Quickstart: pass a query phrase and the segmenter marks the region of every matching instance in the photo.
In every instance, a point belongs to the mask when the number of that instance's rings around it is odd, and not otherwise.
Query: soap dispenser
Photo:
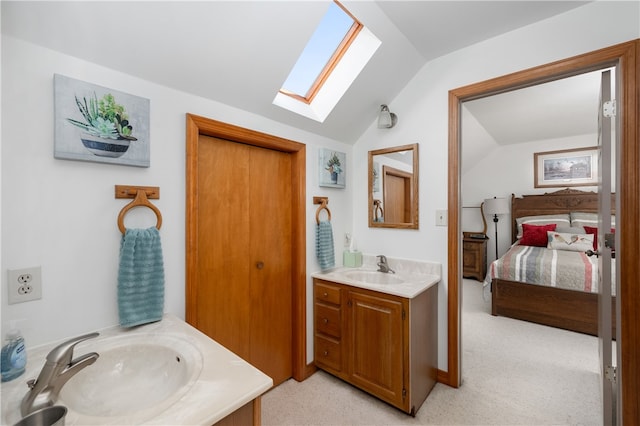
[[[358,250],[355,242],[355,238],[351,237],[350,241],[350,245],[349,249],[343,252],[343,265],[346,267],[358,267],[362,266],[362,253]]]
[[[12,320],[10,332],[7,332],[4,344],[1,350],[0,368],[1,372],[1,381],[4,382],[12,380],[20,376],[25,372],[27,360],[27,355],[23,337],[20,332],[15,326],[15,322]]]

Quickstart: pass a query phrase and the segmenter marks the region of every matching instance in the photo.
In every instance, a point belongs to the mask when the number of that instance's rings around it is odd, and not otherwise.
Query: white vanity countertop
[[[363,265],[357,268],[343,267],[338,267],[311,274],[311,277],[376,291],[406,298],[413,298],[438,283],[441,279],[441,266],[439,263],[427,262],[399,259],[388,259],[388,265],[397,273],[393,274],[388,274],[390,279],[397,278],[403,281],[401,283],[385,284],[378,284],[351,279],[346,275],[350,272],[359,271],[372,272],[377,271],[377,267],[375,263],[375,256],[371,256],[365,255]],[[380,274],[388,275],[381,272]]]
[[[192,387],[181,398],[153,417],[142,422],[132,420],[130,424],[183,425],[212,425],[270,389],[273,383],[272,379],[221,345],[180,319],[166,313],[162,321],[128,329],[117,326],[101,330],[98,339],[126,335],[134,338],[138,334],[143,338],[152,340],[154,335],[168,336],[178,336],[194,345],[201,352],[203,360],[202,370]],[[2,383],[2,424],[14,424],[20,419],[19,410],[20,402],[27,390],[26,381],[32,378],[36,378],[44,364],[47,353],[60,342],[28,349],[28,358],[27,371],[22,376],[9,382]],[[74,357],[91,351],[91,339],[77,345]],[[77,413],[70,410],[65,419],[66,425],[83,424]],[[135,389],[130,396],[135,399]]]

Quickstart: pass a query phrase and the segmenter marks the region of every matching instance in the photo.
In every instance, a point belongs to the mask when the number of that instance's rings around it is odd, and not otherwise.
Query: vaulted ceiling
[[[382,41],[382,45],[323,124],[282,109],[272,104],[275,95],[326,10],[326,1],[266,1],[217,1],[173,2],[163,1],[115,2],[1,1],[2,33],[40,45],[159,84],[215,101],[346,143],[354,143],[374,121],[380,104],[390,103],[424,64],[439,56],[584,5],[585,1],[342,1],[344,5]]]

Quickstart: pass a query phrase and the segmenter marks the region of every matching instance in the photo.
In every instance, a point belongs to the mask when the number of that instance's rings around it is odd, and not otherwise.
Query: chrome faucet
[[[378,272],[389,273],[394,273],[395,275],[395,271],[390,268],[387,262],[387,257],[383,255],[379,255],[376,257],[380,260],[377,264],[378,268],[379,266]]]
[[[68,380],[81,370],[95,362],[100,355],[94,352],[83,355],[73,359],[73,350],[76,344],[91,338],[97,337],[100,334],[96,332],[80,336],[69,340],[59,345],[50,351],[46,358],[46,361],[37,379],[32,379],[27,382],[29,390],[21,402],[21,412],[22,416],[26,416],[36,410],[54,405],[58,398],[59,393]]]

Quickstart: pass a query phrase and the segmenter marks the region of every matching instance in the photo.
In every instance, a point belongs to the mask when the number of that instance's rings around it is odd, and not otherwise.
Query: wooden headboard
[[[516,242],[517,228],[516,218],[527,216],[576,212],[592,212],[597,213],[598,209],[598,194],[595,192],[587,192],[566,188],[555,192],[542,194],[530,195],[524,195],[518,198],[513,194],[511,204],[512,230],[512,242]],[[612,215],[615,211],[615,193],[611,193],[611,197]]]

